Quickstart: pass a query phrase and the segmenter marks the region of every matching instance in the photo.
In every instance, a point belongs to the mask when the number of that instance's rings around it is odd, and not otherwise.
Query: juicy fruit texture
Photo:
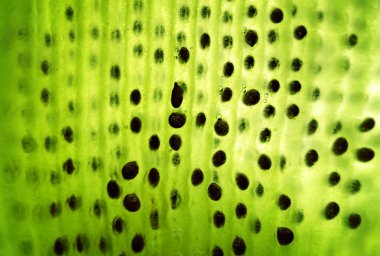
[[[0,151],[0,255],[7,255],[340,255],[377,255],[379,251],[380,223],[380,179],[378,174],[380,141],[378,124],[380,120],[380,35],[380,2],[369,0],[308,1],[168,0],[92,0],[76,1],[17,0],[0,2]]]

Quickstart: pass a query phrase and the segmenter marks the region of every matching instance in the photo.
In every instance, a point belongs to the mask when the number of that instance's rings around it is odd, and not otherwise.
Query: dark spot
[[[258,159],[258,163],[259,167],[263,170],[269,170],[271,167],[272,162],[270,158],[268,158],[270,157],[264,154],[261,154]]]
[[[299,40],[303,39],[307,34],[307,30],[305,26],[301,25],[297,27],[296,27],[294,31],[294,37]]]
[[[202,170],[197,168],[198,169],[195,169],[192,173],[191,177],[191,181],[194,186],[198,186],[199,185],[203,182],[204,176]]]
[[[305,161],[306,165],[310,167],[314,165],[317,162],[319,158],[317,151],[313,149],[312,149],[308,151],[305,156]]]
[[[228,49],[232,48],[233,44],[233,40],[232,36],[228,35],[224,35],[226,36],[223,36],[223,47],[226,48],[230,48]]]
[[[278,200],[278,204],[281,210],[285,210],[289,208],[291,205],[291,199],[286,195],[282,194],[282,196],[281,194]]]
[[[160,179],[160,175],[157,169],[155,168],[151,168],[148,175],[148,179],[151,186],[154,188],[158,185]]]
[[[30,135],[26,135],[22,137],[21,144],[22,148],[25,153],[30,153],[36,150],[38,145],[37,146],[37,141]]]
[[[280,23],[283,19],[283,15],[284,17],[282,10],[278,8],[274,8],[276,9],[273,9],[271,13],[270,18],[273,23]]]
[[[173,135],[169,138],[169,144],[172,149],[176,151],[179,150],[182,144],[182,141],[180,136],[175,134]]]
[[[122,168],[122,175],[124,179],[129,180],[130,180],[136,177],[139,171],[139,166],[136,161],[129,161],[131,162],[127,162]]]
[[[245,35],[245,42],[251,47],[253,47],[258,41],[258,36],[256,32],[257,31],[252,30],[248,30]]]
[[[249,7],[248,5],[247,12],[247,16],[248,18],[252,18],[257,15],[257,11],[255,7],[256,6],[251,5]]]
[[[171,99],[171,103],[174,108],[179,108],[181,106],[183,99],[183,89],[179,86],[177,82],[175,82],[172,90]]]
[[[57,172],[52,171],[50,174],[50,181],[52,185],[56,185],[60,184],[61,180],[61,177],[59,173]]]
[[[348,224],[350,228],[355,229],[360,226],[361,222],[361,217],[360,215],[355,213],[351,213],[348,217]]]
[[[123,232],[124,224],[124,220],[123,222],[122,218],[117,216],[117,217],[114,218],[112,223],[112,227],[113,231],[115,234],[119,234]]]
[[[153,209],[150,214],[150,225],[153,230],[158,230],[159,228],[159,213],[157,209]]]
[[[113,65],[110,70],[110,74],[112,78],[116,79],[114,80],[119,80],[120,78],[120,69],[118,65]]]
[[[330,185],[333,186],[337,185],[338,184],[340,180],[340,176],[339,173],[335,172],[331,172],[333,173],[330,173],[329,178],[328,180]]]
[[[256,218],[253,224],[253,229],[254,233],[258,234],[261,230],[262,225],[260,220],[257,218]]]
[[[273,70],[277,68],[278,66],[279,68],[280,63],[278,59],[276,58],[271,58],[268,63],[268,68],[271,70]]]
[[[359,129],[361,132],[365,132],[369,131],[373,129],[375,125],[375,120],[372,118],[365,118],[367,119],[363,120],[359,127]]]
[[[178,56],[179,54],[179,62],[183,64],[183,63],[187,63],[189,59],[190,55],[188,49],[186,47],[182,47],[179,51]]]
[[[246,251],[246,245],[244,240],[240,237],[236,236],[232,244],[232,248],[235,255],[243,255]]]
[[[174,166],[178,166],[180,163],[180,155],[178,153],[174,153],[172,157],[172,163]]]
[[[141,97],[140,91],[138,89],[134,89],[131,93],[130,96],[130,100],[132,104],[137,105],[140,103]]]
[[[196,119],[196,126],[198,127],[202,127],[204,126],[206,121],[206,117],[204,113],[200,112],[202,113],[198,113]]]
[[[98,200],[98,199],[94,202],[93,211],[95,216],[99,218],[100,218],[103,211],[104,211],[105,205],[104,201]]]
[[[111,34],[111,39],[116,41],[120,41],[121,37],[121,33],[119,29],[116,29],[112,31]]]
[[[160,48],[158,48],[154,53],[154,57],[155,63],[160,64],[164,61],[164,53],[162,49]]]
[[[222,136],[223,136],[227,135],[229,131],[229,127],[228,123],[224,120],[220,118],[218,118],[214,125],[214,129],[217,135]]]
[[[171,113],[168,119],[169,125],[174,128],[180,128],[184,126],[186,121],[186,116],[184,114],[176,112],[172,112],[174,113]]]
[[[278,36],[276,32],[272,29],[272,30],[269,31],[267,37],[268,38],[268,42],[271,44],[275,42]]]
[[[293,94],[291,95],[298,93],[301,89],[301,85],[299,81],[296,80],[292,81],[289,85],[289,90],[290,94]]]
[[[303,64],[303,61],[298,58],[296,58],[292,60],[291,65],[292,70],[296,72],[300,70]]]
[[[245,218],[247,213],[247,207],[242,203],[238,203],[235,208],[235,213],[237,218],[240,219]]]
[[[271,105],[267,105],[264,109],[263,112],[264,117],[267,118],[271,118],[275,116],[276,112],[275,108],[273,108],[275,107]]]
[[[226,62],[223,69],[223,72],[226,77],[230,77],[233,74],[234,70],[234,65],[230,62]]]
[[[223,165],[226,161],[226,155],[224,151],[220,150],[216,151],[218,152],[215,152],[212,158],[212,162],[215,167],[219,167]]]
[[[292,104],[288,106],[287,111],[287,116],[289,119],[293,119],[298,116],[299,112],[299,107],[297,105],[293,104]]]
[[[353,180],[349,186],[349,189],[352,194],[355,194],[359,192],[361,188],[361,184],[359,180]]]
[[[228,11],[226,11],[223,13],[222,20],[224,23],[232,22],[233,18],[232,14]]]
[[[181,202],[181,198],[177,189],[173,189],[170,194],[170,198],[171,206],[172,209],[177,209],[179,206]]]
[[[74,42],[75,38],[75,32],[72,30],[70,30],[69,33],[69,40],[72,42]]]
[[[348,47],[351,48],[355,46],[358,42],[358,38],[357,35],[353,34],[352,34],[348,36],[347,41]]]
[[[188,6],[184,5],[180,7],[179,11],[179,15],[182,20],[186,20],[188,19],[190,14],[190,10]]]
[[[74,211],[80,208],[82,204],[81,199],[80,197],[73,195],[71,195],[66,201],[66,202],[70,208],[70,209]]]
[[[68,158],[63,164],[63,170],[67,172],[67,174],[70,174],[68,175],[72,174],[75,169],[75,168],[74,164],[71,158]]]
[[[135,34],[140,34],[142,30],[142,25],[141,21],[137,20],[135,22],[134,20],[133,27],[134,28],[132,28]]]
[[[343,154],[347,151],[348,147],[348,143],[346,139],[342,137],[338,137],[334,142],[332,146],[332,150],[335,155],[339,156]]]
[[[61,215],[62,211],[62,208],[60,203],[58,203],[54,202],[50,204],[50,208],[49,210],[52,217],[56,217]]]
[[[69,143],[72,143],[74,139],[74,133],[72,129],[70,128],[72,127],[67,126],[62,129],[61,133],[66,141]]]
[[[65,15],[67,19],[67,20],[72,21],[74,16],[74,11],[72,7],[70,6],[68,6],[65,11]]]
[[[159,149],[160,145],[160,141],[159,137],[155,134],[151,136],[149,140],[149,147],[151,150],[155,150],[154,151]]]
[[[231,89],[229,87],[225,87],[225,89],[224,87],[221,93],[221,100],[222,102],[226,102],[230,101],[230,100],[232,97],[232,93],[233,93]]]
[[[177,35],[177,40],[180,45],[182,43],[185,42],[186,38],[186,34],[183,33],[185,32],[179,32]]]
[[[137,11],[141,12],[143,9],[143,2],[140,0],[135,0],[134,3],[134,10]]]
[[[69,243],[66,238],[60,237],[55,240],[54,246],[54,250],[57,255],[62,255],[68,252],[69,250]]]
[[[132,132],[137,133],[139,133],[141,129],[141,124],[142,126],[141,120],[137,117],[133,117],[130,123],[130,127],[132,131]]]
[[[249,55],[245,58],[244,63],[244,65],[247,70],[248,70],[254,67],[255,61],[253,57],[254,56]]]
[[[84,251],[88,248],[89,244],[89,240],[88,239],[85,235],[79,234],[76,238],[75,240],[76,246],[77,251],[80,253]]]
[[[277,79],[273,79],[269,82],[268,87],[268,88],[271,92],[275,93],[278,92],[279,88],[280,88],[280,84],[278,80]]]
[[[40,95],[40,99],[43,104],[46,105],[49,103],[51,96],[50,91],[49,93],[48,89],[44,88],[44,90],[43,88]]]
[[[329,220],[330,220],[336,217],[339,213],[340,209],[338,204],[334,202],[329,202],[325,208],[324,213],[326,219]]]
[[[139,210],[141,206],[140,201],[138,197],[135,193],[131,193],[133,194],[127,194],[124,198],[123,203],[126,210],[130,212],[135,212]]]
[[[157,25],[155,28],[155,33],[157,37],[163,37],[165,32],[165,27],[161,25]]]
[[[108,129],[110,134],[118,135],[118,134],[120,130],[119,125],[116,123],[111,124],[109,125],[109,129]]]
[[[211,13],[211,11],[209,7],[207,6],[203,6],[201,9],[200,13],[202,17],[202,18],[207,19],[210,17]]]
[[[100,237],[99,243],[98,246],[101,253],[106,253],[108,248],[108,245],[106,239],[104,237]]]
[[[291,11],[292,15],[292,16],[296,16],[297,12],[297,6],[293,5],[292,8],[292,13]]]
[[[142,56],[143,50],[143,46],[140,44],[136,44],[133,49],[134,55],[136,55],[138,57]]]
[[[279,244],[284,246],[290,244],[294,239],[294,235],[292,230],[286,227],[278,227],[277,230],[277,240]]]
[[[52,39],[50,34],[48,33],[47,32],[44,36],[44,40],[46,47],[50,47],[51,45]]]
[[[239,125],[238,128],[240,132],[242,132],[247,128],[248,128],[249,123],[248,122],[246,119],[242,119],[239,121]]]
[[[107,185],[107,192],[110,198],[115,199],[119,198],[121,193],[120,188],[118,184],[115,180],[110,180]]]
[[[208,195],[211,200],[216,201],[220,200],[220,199],[222,195],[222,188],[217,184],[213,182],[208,186]]]
[[[315,88],[312,93],[312,100],[315,101],[318,99],[319,99],[320,95],[320,89],[319,88]]]
[[[99,37],[100,31],[99,33],[99,28],[97,27],[93,27],[91,30],[91,35],[94,40],[97,40]]]
[[[253,89],[249,89],[251,90],[246,91],[243,96],[243,102],[246,106],[250,106],[255,105],[259,102],[260,98],[260,94],[257,90]]]
[[[224,226],[225,222],[225,217],[224,213],[220,211],[216,211],[213,216],[213,221],[216,228],[220,228]]]
[[[48,75],[49,73],[49,67],[50,69],[49,64],[49,62],[45,60],[43,61],[42,61],[40,66],[41,70],[43,73],[43,74]]]
[[[214,246],[212,250],[212,256],[224,256],[224,254],[223,249],[218,246]]]
[[[286,164],[286,160],[285,156],[280,156],[280,169],[283,170],[284,169]]]
[[[359,161],[363,162],[367,162],[373,159],[375,154],[375,153],[372,149],[364,147],[363,148],[359,148],[356,152],[356,156]]]
[[[265,143],[270,141],[271,135],[271,130],[267,128],[263,129],[260,133],[260,137],[259,138],[262,143]]]
[[[318,127],[318,122],[314,119],[312,119],[308,124],[307,130],[307,134],[310,135],[314,134],[316,131]]]
[[[256,188],[256,194],[259,198],[260,197],[264,194],[264,188],[261,183],[259,183]]]
[[[112,93],[110,96],[110,104],[112,107],[116,106],[117,108],[120,104],[120,98],[118,93]]]
[[[334,124],[333,133],[334,134],[338,133],[342,128],[342,125],[340,121],[338,121]]]
[[[97,157],[93,156],[95,157],[92,157],[91,162],[91,167],[93,171],[96,171],[97,170],[102,166],[102,162],[101,158]]]
[[[140,234],[136,234],[133,238],[132,240],[131,247],[133,251],[133,252],[138,253],[142,251],[143,251],[145,243],[143,236]]]
[[[248,188],[249,184],[249,180],[247,176],[245,174],[241,173],[237,173],[235,179],[237,185],[240,190],[246,190]]]

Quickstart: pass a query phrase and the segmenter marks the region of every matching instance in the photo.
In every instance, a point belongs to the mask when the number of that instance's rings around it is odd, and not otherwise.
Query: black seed
[[[123,232],[124,222],[121,217],[115,217],[113,221],[112,226],[113,231],[115,234],[119,234]]]
[[[355,213],[351,213],[348,218],[348,224],[350,228],[355,229],[360,226],[361,222],[361,217],[360,215]]]
[[[270,81],[268,85],[268,89],[272,92],[275,93],[279,90],[280,86],[280,84],[278,80],[276,79],[274,79]]]
[[[225,87],[225,89],[224,87],[221,93],[221,101],[224,102],[230,101],[230,100],[232,97],[232,91],[229,87]]]
[[[51,96],[49,91],[45,88],[43,89],[42,90],[40,95],[40,99],[43,104],[46,105],[49,103],[50,99]]]
[[[64,127],[62,130],[62,132],[61,132],[64,138],[68,143],[72,143],[74,139],[73,136],[73,129],[72,131],[71,127],[67,126],[68,127]]]
[[[138,253],[142,251],[143,251],[145,243],[143,236],[140,234],[136,234],[132,240],[131,247],[133,251],[133,252]]]
[[[346,139],[342,137],[340,137],[336,139],[332,146],[332,150],[335,155],[339,156],[343,154],[347,151],[348,147],[348,143]]]
[[[198,114],[196,118],[196,126],[198,127],[202,127],[204,126],[206,121],[206,117],[204,113],[202,113],[202,112]]]
[[[335,172],[332,172],[329,177],[329,184],[332,186],[334,186],[338,184],[340,180],[340,176],[339,173]]]
[[[347,40],[347,43],[349,47],[350,48],[355,46],[358,42],[358,38],[355,34],[351,34],[351,36],[350,34]]]
[[[152,150],[158,150],[160,146],[160,140],[158,136],[156,135],[152,135],[149,140],[149,148]]]
[[[130,180],[136,177],[139,171],[139,167],[136,161],[130,161],[125,164],[122,169],[122,175],[124,179],[129,180]]]
[[[210,17],[211,11],[209,7],[207,6],[203,6],[201,10],[201,16],[205,19]]]
[[[240,219],[245,218],[247,213],[247,207],[242,203],[238,203],[235,208],[235,213],[237,218]]]
[[[212,162],[215,167],[219,167],[223,165],[226,161],[226,155],[224,151],[220,150],[216,151],[218,152],[215,152],[212,158]]]
[[[294,37],[299,40],[303,39],[307,34],[307,30],[305,26],[301,25],[297,27],[296,27],[294,31]]]
[[[233,74],[234,70],[234,65],[230,62],[226,62],[228,63],[225,63],[223,70],[224,74],[226,77],[230,77]]]
[[[88,238],[84,235],[81,235],[81,234],[76,237],[76,247],[78,252],[80,253],[84,251],[88,248],[89,242]]]
[[[261,230],[261,226],[262,226],[261,222],[258,218],[256,219],[255,220],[253,224],[253,229],[256,234],[260,232]]]
[[[287,117],[290,119],[292,119],[298,116],[299,112],[299,109],[297,105],[293,104],[292,104],[288,106],[287,111]]]
[[[285,210],[289,208],[291,205],[291,199],[286,195],[282,194],[282,196],[281,194],[278,200],[278,204],[281,210]]]
[[[99,242],[98,246],[101,253],[106,253],[106,252],[108,248],[107,245],[108,247],[106,239],[103,237],[101,237],[99,241]]]
[[[216,211],[213,216],[213,221],[216,228],[219,228],[224,226],[225,222],[225,217],[224,213],[220,211]]]
[[[236,183],[240,190],[246,190],[248,188],[249,184],[249,180],[245,174],[241,173],[237,173],[235,179]]]
[[[171,113],[168,119],[169,123],[170,126],[174,128],[180,128],[184,126],[186,121],[186,116],[184,114],[176,112],[172,112],[174,113]]]
[[[57,255],[62,255],[68,252],[69,248],[69,244],[66,238],[60,237],[55,240],[54,246],[54,250]]]
[[[217,184],[213,182],[213,183],[210,184],[208,188],[208,196],[209,196],[211,200],[217,201],[221,198],[222,194],[222,188]]]
[[[274,30],[270,30],[268,33],[268,37],[267,35],[268,41],[270,43],[274,43],[276,40],[278,35],[277,34]]]
[[[157,209],[155,209],[151,211],[150,216],[150,225],[153,230],[155,230],[159,229],[159,213]]]
[[[240,237],[236,236],[233,242],[232,247],[233,250],[236,255],[243,255],[245,253],[246,249],[246,245],[244,240]]]
[[[258,103],[260,99],[260,94],[257,90],[253,89],[249,89],[251,90],[246,91],[243,96],[243,102],[246,106],[250,106],[254,105]]]
[[[62,209],[61,205],[60,203],[52,202],[50,206],[50,210],[49,210],[52,217],[56,217],[61,215]]]
[[[148,178],[149,182],[153,188],[157,186],[159,182],[160,178],[160,176],[158,170],[155,168],[151,168],[149,172]]]
[[[182,47],[179,51],[178,56],[179,54],[179,62],[182,63],[187,63],[189,59],[190,55],[188,49],[186,47]]]
[[[362,132],[366,132],[372,130],[375,125],[375,120],[372,118],[365,118],[367,119],[363,120],[359,127],[359,130]]]
[[[271,160],[268,155],[263,154],[259,156],[258,163],[259,167],[263,170],[269,170],[271,167]]]
[[[356,152],[356,156],[359,161],[363,162],[367,162],[373,159],[375,154],[375,153],[372,149],[363,147],[363,148],[358,149]]]
[[[271,13],[270,18],[273,23],[280,23],[283,19],[283,13],[281,9],[277,8],[273,9]]]
[[[361,188],[361,184],[359,180],[353,180],[351,184],[350,185],[350,192],[353,194],[355,194],[359,192]]]
[[[48,61],[44,60],[43,62],[42,60],[40,67],[43,73],[43,74],[48,75],[49,73],[49,65]]]
[[[119,80],[120,78],[120,69],[118,65],[113,65],[110,70],[110,74],[113,79]]]
[[[160,48],[158,49],[154,52],[154,57],[155,63],[159,64],[163,62],[164,60],[164,53],[162,49]]]
[[[314,119],[313,119],[308,123],[307,134],[310,135],[311,135],[315,133],[318,127],[318,122]]]
[[[299,81],[295,80],[293,81],[289,84],[289,90],[290,94],[294,94],[298,93],[301,89],[301,85]]]
[[[204,176],[202,170],[199,169],[195,169],[192,174],[191,179],[191,181],[194,186],[198,186],[199,185],[203,182]]]
[[[62,168],[63,166],[63,170],[67,172],[67,174],[70,174],[68,175],[72,174],[75,169],[75,167],[71,158],[68,159],[64,162]]]
[[[302,60],[298,59],[300,58],[296,58],[292,60],[291,67],[293,71],[299,71],[301,68],[303,64]]]
[[[170,194],[170,198],[171,206],[172,209],[177,209],[179,206],[181,202],[181,198],[177,189],[173,189]]]
[[[72,7],[70,6],[68,6],[65,11],[65,15],[67,19],[67,20],[72,21],[74,16],[74,11]]]
[[[220,118],[218,118],[218,119],[214,125],[214,129],[217,135],[222,136],[223,136],[227,135],[229,131],[229,127],[228,123],[224,120]]]
[[[258,36],[256,32],[257,31],[252,30],[248,30],[245,35],[245,42],[251,47],[252,47],[256,44],[258,40]]]
[[[201,35],[200,41],[200,45],[202,49],[208,48],[210,45],[210,36],[206,33],[205,33]]]
[[[107,190],[109,197],[115,199],[119,198],[120,194],[121,193],[120,188],[116,181],[114,180],[110,180],[107,185]]]
[[[172,90],[171,99],[171,103],[174,108],[179,108],[181,106],[183,99],[183,89],[179,86],[177,82],[175,82]]]
[[[264,117],[267,118],[271,118],[275,116],[276,111],[274,107],[275,106],[269,105],[268,105],[264,108],[263,113]]]
[[[169,140],[169,144],[172,149],[176,151],[180,148],[182,143],[181,139],[182,138],[178,135],[175,134],[171,136]]]
[[[135,193],[131,194],[127,194],[124,198],[123,204],[124,204],[125,209],[131,212],[135,212],[139,210],[141,206],[140,201],[138,197]]]
[[[256,189],[256,193],[258,197],[261,197],[262,196],[264,192],[264,188],[261,183],[259,183]]]
[[[329,220],[330,220],[336,217],[339,213],[340,209],[338,204],[334,202],[330,202],[326,207],[324,213],[326,219]]]
[[[74,195],[70,196],[66,201],[66,202],[70,208],[70,209],[74,211],[75,210],[76,210],[81,207],[81,198]]]
[[[257,12],[256,8],[252,5],[250,5],[249,7],[248,5],[247,13],[247,17],[250,18],[254,18],[252,17],[256,16]]]
[[[132,104],[137,105],[138,105],[141,99],[141,95],[139,90],[138,89],[134,89],[131,93],[130,96],[130,100]]]
[[[212,250],[212,256],[223,256],[224,254],[223,249],[218,246],[214,246],[214,248]]]
[[[226,35],[223,38],[223,47],[226,48],[232,48],[233,44],[233,40],[232,36]]]
[[[277,239],[279,244],[284,246],[290,244],[294,239],[294,235],[292,230],[286,227],[278,227],[277,230]]]
[[[244,63],[244,65],[247,70],[248,70],[254,67],[255,61],[253,57],[254,56],[249,55],[245,58]]]
[[[271,70],[273,70],[277,68],[278,66],[279,68],[280,63],[278,59],[274,58],[271,58],[268,63],[268,68]]]
[[[141,129],[141,124],[142,126],[141,120],[137,117],[133,117],[130,123],[130,127],[132,131],[132,132],[137,133],[139,133]]]
[[[313,149],[312,149],[308,151],[305,156],[305,161],[306,165],[310,167],[314,165],[317,162],[319,158],[317,151]]]
[[[271,137],[271,130],[267,128],[263,129],[260,133],[260,141],[263,143],[269,142]]]

